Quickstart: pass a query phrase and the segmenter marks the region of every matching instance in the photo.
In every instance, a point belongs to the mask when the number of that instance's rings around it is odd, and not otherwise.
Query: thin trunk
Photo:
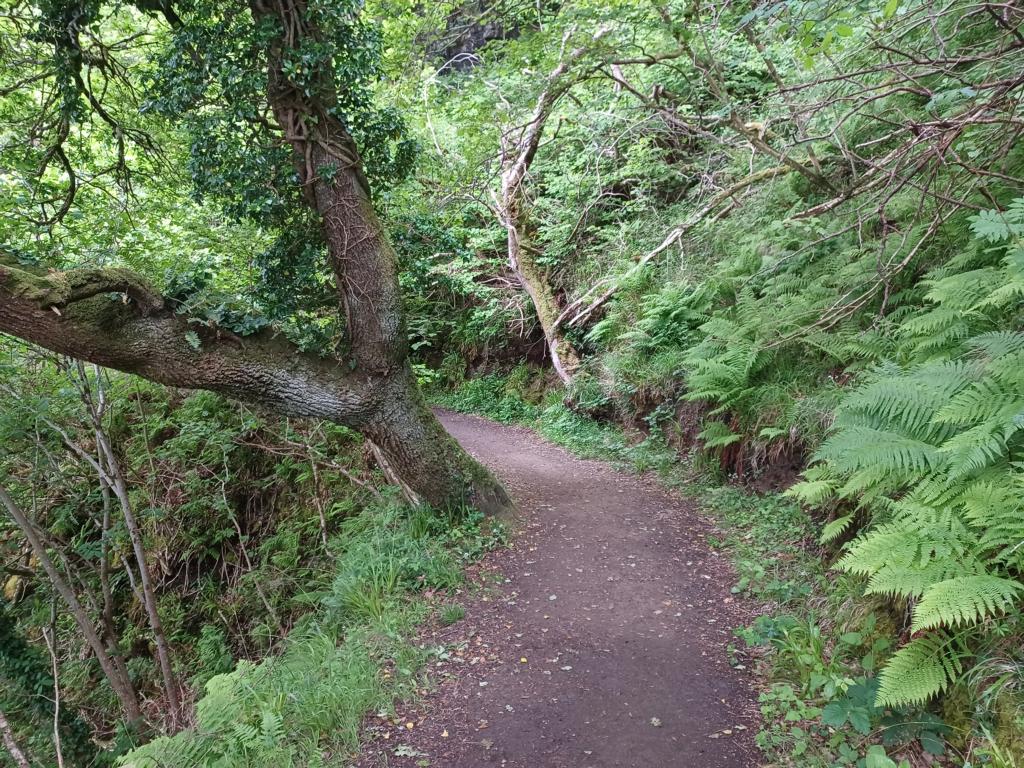
[[[578,352],[569,340],[564,337],[558,322],[561,311],[544,270],[537,262],[534,253],[526,240],[526,226],[521,220],[522,201],[506,203],[505,210],[509,263],[524,289],[531,299],[546,341],[553,368],[564,384],[569,385],[581,362]]]
[[[159,614],[156,595],[139,525],[129,498],[127,489],[119,466],[104,435],[103,439],[104,451],[107,455],[107,468],[114,482],[114,495],[118,499],[129,535],[138,570],[144,606],[154,639],[158,664],[161,672],[170,713],[171,726],[176,726],[181,714],[179,688],[170,657],[169,647]]]
[[[179,687],[171,661],[169,647],[159,614],[156,595],[141,533],[121,466],[103,425],[103,420],[106,402],[100,369],[96,369],[96,396],[94,400],[87,373],[82,364],[78,362],[77,369],[81,394],[91,417],[95,437],[101,454],[100,468],[106,476],[100,478],[101,482],[106,482],[118,500],[129,535],[138,570],[144,605],[154,639],[157,659],[163,681],[169,709],[171,726],[176,726],[181,715]]]
[[[322,494],[321,484],[319,472],[317,466],[317,460],[313,455],[312,451],[308,451],[308,455],[312,474],[313,484],[313,496],[314,504],[318,514],[320,525],[321,540],[325,551],[328,549],[328,530],[327,521]]]
[[[120,638],[116,628],[114,613],[114,603],[113,594],[110,583],[110,539],[112,505],[111,494],[107,484],[101,480],[101,494],[103,501],[103,511],[101,535],[101,546],[100,577],[102,601],[101,618],[105,638],[113,660],[123,675],[127,677],[128,673],[120,646]],[[128,572],[132,574],[129,567]]]
[[[61,698],[56,631],[56,601],[51,607],[50,628],[43,631],[45,642],[50,655],[53,681],[54,702],[53,711],[53,740],[58,768],[64,768],[63,748],[60,730]]]
[[[4,712],[0,710],[0,735],[7,751],[13,760],[17,768],[30,768],[30,764],[28,760],[15,739],[13,731]]]
[[[123,677],[105,647],[97,629],[78,599],[50,557],[34,525],[4,488],[0,485],[0,505],[4,506],[29,543],[35,556],[47,574],[53,587],[68,607],[86,642],[94,654],[120,703],[128,722],[134,726],[142,723],[142,715],[135,692],[130,680]]]
[[[507,247],[510,267],[530,298],[543,331],[553,367],[562,381],[568,386],[581,362],[578,352],[564,335],[558,321],[561,311],[547,275],[536,261],[534,252],[528,242],[529,221],[525,184],[528,171],[539,148],[544,129],[556,103],[580,77],[578,73],[570,77],[573,65],[587,53],[587,48],[579,47],[566,54],[548,75],[529,121],[514,137],[510,130],[501,138],[502,166],[500,194],[496,201],[498,217],[507,232]],[[599,29],[593,39],[598,40],[607,30]]]

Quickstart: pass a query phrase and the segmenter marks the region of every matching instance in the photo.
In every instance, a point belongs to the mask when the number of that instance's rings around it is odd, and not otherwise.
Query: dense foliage
[[[596,60],[576,64],[574,83],[553,110],[529,180],[531,235],[564,313],[561,329],[586,354],[567,395],[574,411],[638,430],[642,445],[668,444],[703,471],[776,490],[792,484],[794,471],[811,465],[791,494],[824,516],[821,557],[854,578],[832,597],[867,595],[860,605],[884,606],[892,620],[874,625],[879,661],[865,668],[873,707],[912,711],[945,692],[948,710],[968,706],[975,724],[954,717],[959,747],[997,737],[993,760],[1008,760],[1020,743],[1021,499],[1020,495],[1021,201],[1019,11],[968,3],[949,5],[888,3],[863,6],[800,4],[703,8],[682,4],[598,8],[577,3],[515,41],[487,47],[474,71],[428,81],[436,99],[424,103],[422,121],[434,147],[437,178],[463,184],[472,204],[429,196],[479,243],[498,230],[488,203],[486,177],[471,168],[493,168],[503,134],[528,116],[547,73],[581,40]],[[587,428],[566,425],[563,407],[519,405],[537,400],[512,380],[504,386],[492,378],[472,380],[443,401],[509,418],[539,419],[540,427],[591,452]],[[651,467],[650,451],[603,440],[605,452]],[[846,701],[837,690],[810,686],[808,703]],[[482,364],[470,344],[449,353],[473,367]],[[479,120],[485,114],[509,115],[495,128]],[[610,30],[595,43],[588,39],[603,24]],[[856,610],[843,621],[860,633]]]
[[[416,373],[442,404],[535,424],[551,439],[679,481],[745,485],[765,496],[709,489],[741,578],[733,590],[773,606],[738,637],[737,657],[758,656],[765,676],[761,744],[776,763],[801,765],[1016,764],[1024,757],[1024,438],[1024,114],[1024,13],[1017,3],[893,1],[699,4],[677,0],[544,3],[367,1],[303,5],[322,33],[282,63],[296,84],[317,93],[325,66],[344,88],[330,110],[354,135],[397,256]],[[423,654],[403,642],[426,610],[410,593],[455,588],[462,563],[493,542],[477,521],[408,511],[389,495],[371,447],[352,431],[316,421],[297,423],[204,394],[173,391],[8,343],[0,366],[0,483],[30,520],[0,523],[0,708],[35,761],[51,764],[56,732],[67,764],[125,763],[135,765],[341,765],[356,747],[359,718],[412,688]],[[250,63],[263,55],[271,32],[221,0],[131,5],[12,1],[1,19],[0,232],[4,254],[45,267],[127,265],[146,275],[196,328],[243,337],[264,329],[326,354],[346,333],[312,211],[304,207],[295,160],[268,127],[267,76]],[[555,345],[579,355],[565,386],[548,369]],[[57,583],[79,600],[74,618]],[[116,677],[142,718],[134,723]],[[166,645],[170,665],[152,661]]]

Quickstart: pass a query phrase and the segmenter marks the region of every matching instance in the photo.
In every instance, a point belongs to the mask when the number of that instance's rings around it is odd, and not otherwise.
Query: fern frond
[[[988,575],[975,575],[951,578],[933,585],[926,589],[914,611],[912,628],[913,632],[944,626],[954,627],[975,622],[987,617],[1004,611],[1012,604],[1024,585],[1009,579]]]
[[[962,502],[965,515],[972,528],[978,532],[980,550],[987,553],[993,562],[1014,566],[1020,571],[1024,565],[1024,486],[1024,480],[1017,474],[1000,473],[995,479],[975,482],[962,494]]]
[[[950,558],[938,558],[927,561],[923,566],[920,562],[909,565],[886,564],[870,577],[865,594],[885,595],[891,598],[918,598],[930,587],[951,577],[973,572],[981,566],[970,561],[963,562]]]
[[[898,565],[909,566],[915,561],[919,552],[919,545],[916,539],[908,536],[901,527],[887,523],[856,539],[847,546],[847,553],[837,562],[837,567],[848,572],[869,576],[888,566]]]
[[[972,308],[1005,282],[1005,278],[1001,270],[989,266],[977,269],[965,271],[931,282],[931,287],[926,295],[926,299],[944,308],[952,308],[958,310],[967,310]]]
[[[827,523],[823,528],[819,538],[819,543],[824,544],[828,544],[841,536],[850,526],[854,518],[853,514],[847,514]]]
[[[816,454],[816,458],[830,461],[840,472],[850,473],[870,467],[884,468],[907,478],[930,472],[940,466],[943,460],[935,446],[894,432],[866,427],[850,427],[840,430],[823,443]]]
[[[722,448],[740,440],[740,436],[734,433],[722,422],[713,421],[705,424],[703,430],[696,436],[703,441],[705,449]]]
[[[895,653],[881,671],[879,677],[880,683],[875,705],[882,707],[894,707],[923,704],[936,695],[944,691],[961,673],[963,668],[959,653],[952,639],[941,633],[915,639]]]
[[[808,506],[818,506],[835,494],[835,484],[829,480],[803,480],[793,485],[785,491],[783,495],[795,499]]]
[[[968,347],[990,358],[998,358],[1013,353],[1024,353],[1024,332],[1004,330],[985,333],[972,337],[968,342]]]

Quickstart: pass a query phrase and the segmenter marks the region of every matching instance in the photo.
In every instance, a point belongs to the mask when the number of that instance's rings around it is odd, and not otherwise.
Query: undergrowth
[[[256,663],[243,660],[231,671],[211,677],[196,707],[195,722],[188,730],[152,741],[125,756],[119,764],[133,768],[161,768],[165,766],[216,766],[220,768],[308,768],[346,765],[356,752],[361,721],[368,712],[391,711],[394,700],[411,697],[423,684],[420,670],[431,652],[410,642],[416,627],[436,609],[419,594],[426,590],[452,590],[461,584],[463,567],[502,540],[502,529],[476,513],[442,514],[423,509],[412,511],[395,501],[380,503],[347,520],[328,544],[336,562],[334,582],[321,593],[306,595],[312,609],[293,628],[278,652]],[[442,620],[451,623],[462,618],[453,605],[440,606]]]

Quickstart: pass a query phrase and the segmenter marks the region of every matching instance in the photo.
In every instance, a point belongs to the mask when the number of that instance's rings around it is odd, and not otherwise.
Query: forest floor
[[[499,474],[513,495],[523,518],[507,548],[494,553],[473,569],[472,578],[483,586],[465,600],[466,617],[450,626],[429,626],[418,641],[438,650],[430,675],[437,683],[421,701],[399,706],[397,717],[371,717],[364,728],[364,746],[358,766],[431,766],[435,768],[474,768],[488,765],[537,768],[739,768],[756,765],[756,696],[751,683],[729,665],[727,651],[734,627],[750,619],[729,589],[736,582],[728,561],[707,543],[715,528],[691,503],[672,497],[651,481],[619,472],[603,462],[580,459],[522,427],[502,425],[474,416],[442,412],[442,422],[469,451]]]

